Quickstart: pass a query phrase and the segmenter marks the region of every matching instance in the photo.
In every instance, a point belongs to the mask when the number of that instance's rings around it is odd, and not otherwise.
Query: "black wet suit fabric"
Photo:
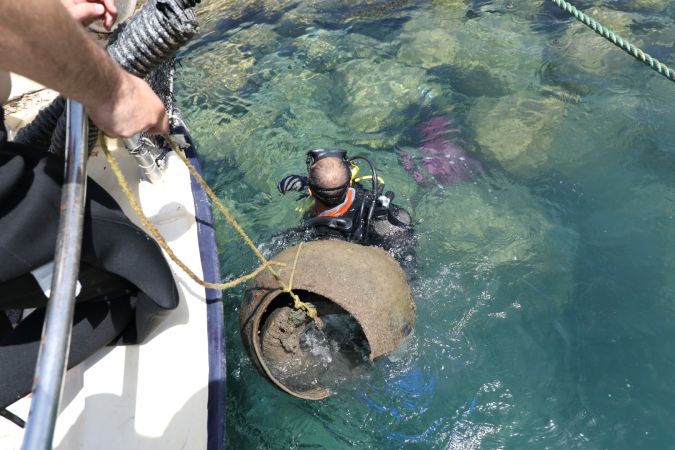
[[[7,335],[0,343],[0,409],[3,409],[30,392],[37,358],[45,309],[41,307],[31,314],[18,325],[11,334]],[[111,339],[123,332],[128,326],[134,315],[132,298],[127,296],[109,301],[79,303],[75,309],[68,365],[68,369],[81,362],[99,349],[110,343]]]
[[[336,239],[349,241],[365,245],[378,246],[387,251],[405,268],[412,268],[415,262],[414,240],[412,220],[406,210],[395,204],[391,203],[388,207],[376,206],[370,223],[367,227],[365,223],[370,205],[374,201],[372,192],[363,188],[360,184],[355,184],[355,198],[349,209],[343,214],[337,217],[310,217],[298,228],[291,230],[291,233],[304,230],[306,240],[327,239]]]
[[[366,219],[370,206],[375,199],[371,192],[358,183],[354,184],[355,194],[354,200],[347,211],[338,217],[305,216],[306,220],[300,225],[272,238],[269,246],[273,251],[279,246],[283,248],[291,245],[295,240],[309,241],[323,239],[333,239],[380,247],[388,252],[408,271],[414,271],[415,265],[415,246],[412,219],[406,210],[393,203],[386,207],[376,204],[370,224],[366,224]]]
[[[156,243],[129,221],[111,196],[92,180],[88,180],[81,260],[80,280],[82,287],[76,307],[70,362],[78,362],[123,333],[125,342],[144,339],[178,303],[178,294],[171,271]],[[5,402],[29,392],[42,326],[42,317],[47,300],[30,272],[54,259],[64,165],[63,161],[54,155],[7,141],[0,107],[0,231],[0,312],[13,308],[38,308],[15,329],[0,336],[0,408],[6,406]]]

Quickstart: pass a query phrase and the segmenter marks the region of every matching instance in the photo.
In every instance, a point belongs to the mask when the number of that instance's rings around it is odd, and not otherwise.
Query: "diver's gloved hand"
[[[277,185],[279,192],[283,194],[290,191],[296,191],[300,192],[305,190],[308,185],[308,178],[304,176],[296,175],[288,175],[281,180]]]

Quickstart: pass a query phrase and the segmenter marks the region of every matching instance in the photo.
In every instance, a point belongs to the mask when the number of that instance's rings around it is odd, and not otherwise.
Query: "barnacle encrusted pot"
[[[332,240],[324,240],[305,243],[298,254],[298,246],[287,249],[272,260],[286,265],[273,267],[287,284],[290,278],[296,253],[298,257],[291,288],[301,299],[315,306],[320,317],[330,314],[345,314],[355,320],[367,341],[368,357],[371,361],[396,349],[413,329],[415,320],[415,306],[405,273],[396,261],[386,252],[379,248]],[[312,321],[308,318],[296,320],[298,312],[292,308],[290,296],[280,288],[278,281],[267,271],[262,271],[246,290],[239,314],[242,338],[249,354],[256,367],[281,390],[300,398],[318,400],[331,395],[331,391],[320,383],[305,385],[289,385],[275,375],[274,366],[286,364],[301,368],[306,354],[298,350],[297,345],[279,345],[279,332],[285,333],[297,342],[297,334]],[[289,321],[284,327],[277,327],[282,316]]]

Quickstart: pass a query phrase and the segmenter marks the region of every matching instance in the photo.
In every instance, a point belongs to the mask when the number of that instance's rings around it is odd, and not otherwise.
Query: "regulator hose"
[[[198,30],[198,26],[195,14],[190,8],[196,4],[199,0],[151,0],[122,28],[113,35],[107,50],[112,59],[129,72],[139,77],[144,78],[194,36]]]
[[[50,146],[51,140],[56,126],[65,109],[65,99],[59,96],[46,107],[40,110],[32,122],[21,129],[16,136],[14,140],[16,142],[29,145],[39,149],[47,150]]]
[[[364,161],[370,166],[372,177],[371,183],[372,181],[373,198],[369,208],[368,214],[365,223],[366,234],[370,224],[379,193],[380,188],[378,185],[378,178],[376,168],[370,160],[364,156],[358,155],[349,159],[350,162],[359,159]],[[363,203],[362,206],[363,209]]]
[[[132,74],[142,78],[146,77],[163,62],[175,54],[177,50],[194,36],[198,30],[197,18],[191,8],[201,0],[150,0],[126,23],[121,25],[113,34],[107,47],[107,52],[116,63]],[[59,155],[63,155],[65,142],[65,100],[59,96],[48,106],[42,109],[31,123],[19,131],[14,142],[32,146]],[[98,131],[90,120],[89,125],[89,150],[95,145]]]

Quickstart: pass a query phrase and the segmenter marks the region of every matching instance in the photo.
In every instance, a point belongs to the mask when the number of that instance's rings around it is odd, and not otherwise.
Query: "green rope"
[[[645,64],[672,81],[675,81],[675,72],[667,66],[644,52],[639,48],[631,44],[582,12],[578,10],[569,3],[563,0],[550,0],[555,4],[572,15],[597,33]]]

